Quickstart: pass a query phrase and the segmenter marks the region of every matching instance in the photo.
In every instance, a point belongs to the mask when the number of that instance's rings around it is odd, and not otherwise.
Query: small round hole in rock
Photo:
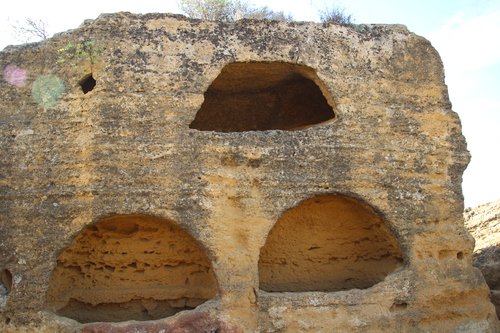
[[[12,282],[13,278],[12,277],[12,273],[7,269],[6,269],[2,271],[1,276],[1,281],[3,288],[4,290],[5,288],[5,294],[11,293],[10,292],[12,288]]]
[[[81,87],[84,94],[86,94],[94,89],[95,85],[96,85],[96,81],[93,77],[92,74],[90,74],[86,76],[81,80],[80,80],[79,84]]]
[[[457,253],[457,259],[462,260],[464,257],[463,251],[462,253],[461,251]]]
[[[396,302],[391,306],[390,311],[402,311],[407,309],[408,305],[407,303],[403,302]]]

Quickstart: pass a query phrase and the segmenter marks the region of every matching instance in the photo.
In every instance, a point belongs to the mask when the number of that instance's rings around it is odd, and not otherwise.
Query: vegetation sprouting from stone
[[[347,26],[354,27],[355,23],[353,16],[353,14],[348,12],[346,7],[339,3],[333,3],[326,6],[322,9],[318,9],[318,15],[321,22],[335,22],[341,25]]]
[[[239,0],[179,0],[178,3],[179,7],[188,17],[214,21],[230,22],[245,18],[266,19],[282,21],[293,21],[293,16],[282,11],[273,11],[268,6],[256,7],[248,2]]]
[[[25,21],[17,21],[14,23],[10,23],[13,30],[12,35],[16,40],[22,43],[26,43],[49,38],[50,34],[48,30],[48,23],[40,19],[25,18]]]
[[[97,59],[101,54],[105,47],[101,45],[97,45],[95,41],[82,41],[77,43],[70,43],[57,51],[61,54],[60,55],[56,63],[62,63],[69,62],[73,66],[77,66],[77,62],[89,61],[93,64],[100,62]]]
[[[288,14],[283,11],[275,11],[271,10],[267,5],[262,7],[252,8],[253,7],[248,8],[244,16],[246,18],[262,19],[266,19],[280,21],[293,21],[293,15],[289,13]]]

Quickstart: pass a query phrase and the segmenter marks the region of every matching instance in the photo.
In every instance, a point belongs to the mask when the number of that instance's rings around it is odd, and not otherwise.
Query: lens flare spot
[[[5,67],[3,71],[3,77],[8,83],[17,87],[23,87],[26,83],[28,74],[26,70],[20,67],[10,64]]]
[[[42,106],[48,109],[54,108],[61,97],[65,90],[65,85],[63,80],[55,76],[51,75],[44,75],[37,78],[33,84],[32,89],[32,96],[35,101]]]

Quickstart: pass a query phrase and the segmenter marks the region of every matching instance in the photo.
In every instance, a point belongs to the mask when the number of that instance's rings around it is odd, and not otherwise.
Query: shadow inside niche
[[[305,66],[281,62],[250,62],[240,63],[236,62],[226,65],[204,94],[205,99],[195,118],[189,127],[202,131],[233,132],[274,130],[297,130],[306,128],[335,119],[335,114],[333,108],[334,102],[327,89],[318,77],[313,69]]]

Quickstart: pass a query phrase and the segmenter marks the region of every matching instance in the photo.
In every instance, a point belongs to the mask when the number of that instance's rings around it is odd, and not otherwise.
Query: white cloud
[[[464,12],[460,12],[446,22],[441,29],[433,33],[427,34],[425,37],[429,39],[441,55],[449,76],[458,77],[472,71],[500,62],[500,45],[498,42],[500,34],[500,9],[490,11],[485,11],[476,15]]]
[[[498,77],[498,70],[500,62],[500,6],[496,5],[488,8],[483,8],[479,11],[461,11],[445,22],[439,30],[425,35],[441,55],[445,67],[446,79],[449,88],[454,110],[458,112],[461,118],[463,126],[463,131],[468,143],[468,148],[472,155],[472,160],[464,175],[463,187],[466,206],[476,206],[500,198],[500,176],[497,169],[500,162],[498,154],[494,153],[500,138],[498,131],[500,127],[500,97],[497,93],[499,84]]]

